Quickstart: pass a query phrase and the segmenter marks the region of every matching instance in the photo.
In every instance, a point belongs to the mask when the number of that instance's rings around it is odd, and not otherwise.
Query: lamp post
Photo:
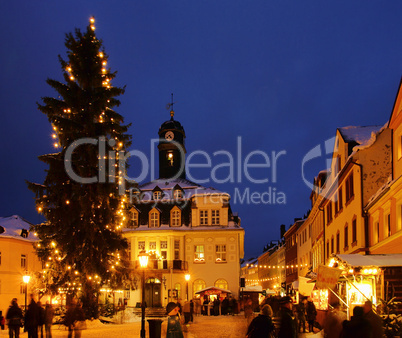
[[[30,276],[28,275],[24,275],[23,277],[23,281],[25,284],[25,312],[27,308],[27,286],[30,280]]]
[[[141,308],[142,312],[141,323],[141,329],[140,336],[141,338],[145,338],[145,270],[148,265],[148,260],[149,256],[143,249],[139,254],[139,258],[140,266],[141,267],[143,271],[142,276],[142,297]]]
[[[187,281],[186,286],[186,299],[188,302],[189,298],[189,286],[190,274],[186,274],[185,277],[186,283]]]

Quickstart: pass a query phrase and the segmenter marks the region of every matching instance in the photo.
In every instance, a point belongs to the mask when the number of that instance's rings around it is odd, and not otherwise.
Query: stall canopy
[[[383,267],[395,267],[402,266],[402,254],[376,254],[370,255],[348,254],[339,254],[335,256],[340,260],[351,266],[356,267],[368,266]]]
[[[308,282],[311,279],[300,276],[299,276],[297,281],[292,282],[293,289],[298,290],[301,295],[307,296],[311,296],[314,286],[314,284]]]
[[[231,292],[230,290],[226,290],[218,287],[209,287],[202,289],[194,293],[198,294],[211,295],[216,295],[224,293],[229,294],[231,294]]]

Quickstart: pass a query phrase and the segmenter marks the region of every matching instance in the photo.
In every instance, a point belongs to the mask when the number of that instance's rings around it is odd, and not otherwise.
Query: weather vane
[[[171,103],[169,103],[166,105],[166,109],[169,110],[170,110],[170,114],[173,119],[174,113],[173,107],[176,102],[173,101],[173,93],[171,93]]]

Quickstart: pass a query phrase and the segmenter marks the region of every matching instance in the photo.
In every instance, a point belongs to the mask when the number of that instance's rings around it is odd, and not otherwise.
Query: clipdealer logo
[[[234,152],[222,149],[211,153],[201,150],[196,150],[186,155],[182,145],[172,140],[170,144],[174,144],[179,152],[180,161],[181,165],[175,176],[169,180],[178,179],[185,169],[187,179],[201,186],[212,183],[219,184],[229,183],[234,185],[233,204],[264,204],[273,205],[286,204],[286,194],[275,186],[278,181],[280,159],[287,154],[286,150],[266,152],[262,150],[254,150],[247,153],[243,151],[242,137],[238,136],[236,140],[236,148]],[[102,136],[97,139],[93,138],[82,138],[72,143],[66,150],[64,159],[65,169],[71,179],[81,184],[104,183],[119,183],[119,195],[126,194],[126,183],[142,183],[149,177],[151,182],[156,180],[156,163],[157,153],[155,149],[161,139],[151,139],[149,155],[137,149],[126,151],[106,150],[115,146],[115,140]],[[91,177],[81,177],[74,171],[73,160],[73,155],[82,145],[90,145],[97,148],[98,158],[98,175]],[[308,152],[304,157],[301,164],[301,173],[303,181],[310,189],[314,189],[314,183],[307,180],[304,167],[307,163],[332,152],[333,138],[324,142],[325,154],[321,149],[321,145],[317,145]],[[127,163],[131,157],[139,164],[136,168],[139,174],[135,177],[129,177],[126,171]],[[171,198],[166,198],[158,202],[170,203]],[[245,184],[249,183],[254,187],[262,187],[258,191]],[[142,196],[146,200],[151,200],[149,194]],[[130,190],[130,199],[134,196],[139,197]],[[211,198],[216,198],[215,194],[211,194]]]

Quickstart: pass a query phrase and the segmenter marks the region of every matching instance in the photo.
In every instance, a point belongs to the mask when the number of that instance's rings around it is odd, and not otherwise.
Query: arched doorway
[[[162,306],[161,299],[161,282],[159,279],[155,278],[148,278],[145,282],[145,300],[147,307],[160,307]]]

